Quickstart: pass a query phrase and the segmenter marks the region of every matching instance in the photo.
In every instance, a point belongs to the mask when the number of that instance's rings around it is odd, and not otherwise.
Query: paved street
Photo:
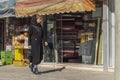
[[[113,73],[114,72],[110,72],[94,71],[85,70],[69,69],[59,68],[47,67],[39,66],[39,70],[41,70],[41,75],[35,75],[31,73],[28,67],[29,66],[23,67],[17,67],[12,65],[8,65],[6,66],[0,66],[0,80],[114,80]]]

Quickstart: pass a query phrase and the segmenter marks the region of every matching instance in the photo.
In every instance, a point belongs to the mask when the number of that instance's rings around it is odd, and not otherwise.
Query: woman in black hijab
[[[41,23],[41,19],[40,15],[33,15],[31,19],[31,23],[29,28],[28,39],[29,40],[28,45],[29,43],[29,48],[31,48],[31,57],[30,61],[31,63],[29,67],[30,67],[31,71],[35,74],[39,74],[38,68],[37,65],[40,64],[43,58],[43,41],[46,47],[48,44],[46,41],[46,39],[44,33],[44,27],[42,27],[40,23]]]

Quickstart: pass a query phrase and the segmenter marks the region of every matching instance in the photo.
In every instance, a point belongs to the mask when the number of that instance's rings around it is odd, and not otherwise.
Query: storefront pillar
[[[104,1],[103,6],[103,22],[102,26],[103,36],[103,67],[104,65],[103,69],[104,71],[108,71],[109,63],[109,18],[108,14],[109,12],[108,5],[108,1],[106,1],[108,0]]]
[[[109,36],[110,34],[110,40],[109,38],[110,42],[110,67],[113,67],[114,69],[115,63],[115,17],[114,4],[114,0],[109,0],[109,20],[110,32]]]
[[[115,80],[120,80],[120,3],[119,5],[120,1],[120,0],[114,0],[115,2]]]
[[[4,44],[5,44],[4,48],[6,51],[6,44],[8,43],[9,37],[9,17],[6,17],[5,22],[5,28],[4,37],[5,37],[4,41],[5,39]]]

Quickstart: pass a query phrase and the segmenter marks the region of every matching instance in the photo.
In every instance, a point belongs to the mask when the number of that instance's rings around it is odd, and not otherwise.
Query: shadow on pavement
[[[52,72],[61,71],[64,69],[65,69],[65,67],[61,67],[63,68],[59,68],[50,70],[45,71],[41,71],[41,74],[48,73]]]

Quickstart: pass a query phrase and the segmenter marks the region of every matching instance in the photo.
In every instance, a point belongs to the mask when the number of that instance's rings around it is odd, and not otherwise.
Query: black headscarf
[[[38,14],[36,14],[32,16],[31,21],[31,25],[35,25],[36,26],[41,27],[41,24],[39,23],[37,23],[36,19],[36,15]]]

